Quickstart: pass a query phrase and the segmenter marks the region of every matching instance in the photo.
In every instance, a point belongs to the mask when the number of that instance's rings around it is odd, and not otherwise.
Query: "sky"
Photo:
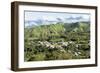
[[[24,17],[25,22],[28,21],[36,21],[40,20],[44,21],[48,20],[46,21],[58,21],[59,17],[63,22],[71,22],[84,21],[89,21],[90,19],[90,14],[82,13],[74,13],[60,12],[48,12],[40,11],[42,12],[38,11],[24,11],[24,15],[25,19]],[[31,25],[29,23],[25,25]],[[58,18],[58,19],[57,20],[57,18]]]

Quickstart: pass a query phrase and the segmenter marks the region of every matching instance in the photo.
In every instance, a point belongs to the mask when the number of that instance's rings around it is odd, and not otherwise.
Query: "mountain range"
[[[29,20],[25,20],[25,27],[37,26],[42,25],[46,25],[60,23],[58,22],[65,23],[70,23],[83,22],[89,22],[89,20],[84,18],[80,16],[81,17],[75,17],[63,18],[64,19],[60,18],[55,18],[55,20],[43,19],[35,19]]]

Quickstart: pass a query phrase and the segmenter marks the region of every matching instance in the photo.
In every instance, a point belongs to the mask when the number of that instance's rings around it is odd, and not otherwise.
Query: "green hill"
[[[68,23],[63,23],[61,22],[59,23],[47,25],[33,26],[29,27],[25,27],[24,32],[24,43],[25,47],[24,45],[25,51],[25,61],[32,61],[49,60],[55,60],[59,59],[57,60],[64,59],[79,59],[90,58],[90,43],[89,45],[90,41],[90,26],[89,22],[84,22]]]

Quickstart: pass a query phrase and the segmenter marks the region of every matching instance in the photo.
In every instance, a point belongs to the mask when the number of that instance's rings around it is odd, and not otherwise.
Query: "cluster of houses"
[[[81,53],[78,48],[79,46],[81,46],[82,44],[77,44],[74,42],[73,41],[67,41],[67,42],[48,42],[48,41],[39,41],[37,42],[37,46],[40,46],[40,49],[42,49],[43,47],[51,50],[53,50],[53,49],[59,49],[60,51],[62,51],[62,52],[66,52],[66,50],[67,50],[67,52],[69,52],[69,53],[73,53],[73,55],[77,56],[81,54]],[[70,48],[70,49],[67,49],[70,43],[72,45],[73,44],[75,48]],[[74,51],[71,50],[71,49],[74,49]],[[66,49],[66,50],[65,49]]]
[[[62,49],[63,47],[67,47],[68,46],[68,42],[60,42],[54,43],[54,42],[42,41],[43,42],[39,41],[37,42],[42,46],[44,46],[51,49],[57,48]]]
[[[38,41],[38,45],[39,43],[40,45],[49,49],[58,49],[63,52],[66,52],[64,48],[67,48],[69,44],[75,44],[77,49],[78,45],[76,45],[73,41],[63,42],[59,42],[53,43],[55,42],[42,41]],[[75,52],[75,56],[76,55],[80,54],[80,52]],[[70,49],[69,52],[71,52]]]

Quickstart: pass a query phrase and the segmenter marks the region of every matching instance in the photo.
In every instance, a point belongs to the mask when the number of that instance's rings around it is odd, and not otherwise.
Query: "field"
[[[24,56],[24,61],[38,61],[55,60],[62,60],[79,59],[86,59],[90,58],[90,23],[88,22],[84,22],[80,21],[78,22],[70,23],[66,23],[60,22],[54,23],[47,25],[46,24],[35,26],[34,25],[30,27],[25,27],[24,30],[24,53],[25,51]]]

